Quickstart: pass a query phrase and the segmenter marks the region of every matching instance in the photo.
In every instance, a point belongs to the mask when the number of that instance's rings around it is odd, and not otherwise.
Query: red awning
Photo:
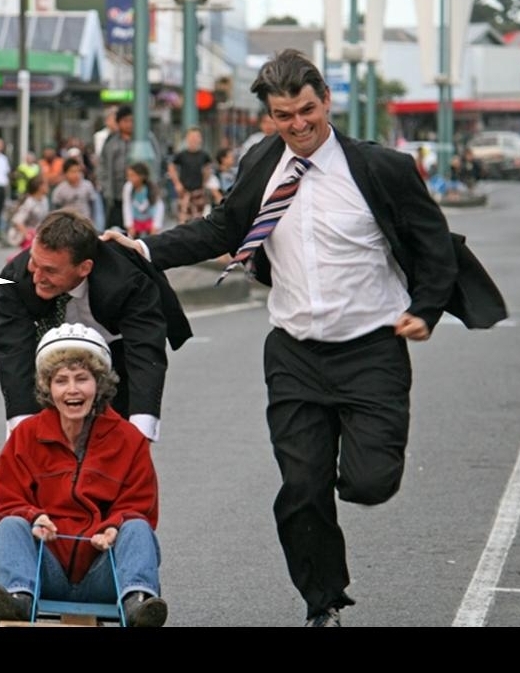
[[[520,112],[520,99],[482,99],[480,100],[457,100],[453,101],[453,110],[456,112],[473,111],[482,112]],[[407,101],[405,102],[392,102],[387,105],[387,109],[390,114],[397,115],[401,115],[423,113],[436,113],[438,109],[438,101]]]

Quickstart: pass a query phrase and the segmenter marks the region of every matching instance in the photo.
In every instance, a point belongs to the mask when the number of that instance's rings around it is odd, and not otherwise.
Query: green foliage
[[[56,0],[56,9],[60,11],[68,10],[69,11],[85,11],[94,9],[98,11],[102,25],[105,25],[106,9],[105,0]]]
[[[276,25],[287,25],[298,26],[299,24],[298,20],[290,15],[288,15],[281,17],[270,17],[264,22],[263,26]]]
[[[393,119],[387,112],[387,104],[397,98],[404,96],[408,92],[401,81],[397,80],[385,80],[376,74],[376,88],[377,92],[376,115],[377,139],[387,139],[393,126]],[[359,81],[360,100],[366,100],[367,81],[366,76]],[[362,114],[361,117],[361,137],[364,137],[365,131],[364,127],[366,115]]]
[[[489,23],[497,30],[502,33],[506,33],[512,31],[520,30],[520,0],[475,0],[470,19],[472,23],[485,22]]]

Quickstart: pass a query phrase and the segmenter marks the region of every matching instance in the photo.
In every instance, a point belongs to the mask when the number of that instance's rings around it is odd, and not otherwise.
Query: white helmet
[[[64,323],[58,327],[51,329],[44,334],[37,347],[36,352],[36,369],[38,371],[47,357],[54,352],[66,349],[84,350],[89,352],[98,357],[102,363],[106,365],[108,371],[110,371],[112,364],[110,348],[103,337],[94,329],[79,323],[72,324]]]

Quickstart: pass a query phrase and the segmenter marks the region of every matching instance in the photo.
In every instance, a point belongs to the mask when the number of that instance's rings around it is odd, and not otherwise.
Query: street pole
[[[439,55],[439,75],[436,80],[439,87],[438,118],[438,166],[439,174],[443,177],[449,177],[449,169],[452,151],[453,125],[451,84],[449,19],[451,15],[450,0],[440,0]]]
[[[365,42],[364,59],[367,64],[366,87],[366,114],[365,139],[374,141],[377,140],[378,132],[377,124],[378,96],[378,86],[376,68],[376,63],[380,60],[382,48],[384,28],[384,17],[386,6],[386,0],[368,0],[366,5],[365,24]]]
[[[134,96],[133,113],[134,121],[133,140],[130,152],[130,158],[132,162],[140,161],[144,162],[149,166],[154,180],[158,179],[155,153],[149,135],[150,128],[149,123],[149,96],[148,73],[148,45],[150,29],[149,24],[148,2],[134,2],[135,16],[133,72],[134,78]]]
[[[350,44],[352,45],[351,52],[346,54],[350,64],[349,114],[349,135],[354,138],[358,138],[360,133],[359,98],[358,64],[361,59],[361,51],[358,45],[359,39],[358,13],[357,10],[357,0],[351,0],[350,5]]]
[[[367,83],[366,96],[367,100],[366,109],[366,119],[365,140],[376,140],[377,134],[377,84],[376,67],[374,61],[369,61],[367,64],[367,74],[366,79]]]
[[[183,47],[184,61],[183,65],[184,93],[184,99],[182,113],[182,124],[184,133],[189,127],[198,125],[198,112],[196,104],[196,89],[197,55],[198,28],[196,8],[198,3],[197,0],[184,0],[183,5],[183,22],[184,36]]]
[[[28,152],[30,113],[30,73],[27,67],[26,38],[26,24],[27,0],[20,0],[19,21],[19,57],[17,82],[18,92],[18,98],[17,102],[18,108],[19,130],[19,164],[24,162]]]

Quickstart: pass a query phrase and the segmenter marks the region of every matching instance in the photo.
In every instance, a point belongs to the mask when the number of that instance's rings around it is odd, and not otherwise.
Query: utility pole
[[[436,80],[439,88],[438,121],[438,169],[441,176],[448,177],[449,168],[452,151],[453,125],[452,106],[451,71],[450,48],[450,21],[451,13],[450,0],[440,0],[440,13],[439,42],[440,46],[439,63],[439,74]]]
[[[360,132],[359,93],[358,65],[362,60],[362,48],[359,42],[359,30],[357,6],[357,0],[350,0],[350,19],[349,44],[345,46],[344,51],[345,56],[350,65],[349,111],[349,135],[354,138],[359,138]]]
[[[184,100],[182,120],[183,130],[186,131],[189,127],[198,125],[198,111],[196,103],[196,94],[197,88],[196,84],[197,66],[198,23],[196,10],[197,4],[204,4],[207,0],[184,0],[183,17],[184,36],[183,51],[184,57],[183,61],[184,73]]]
[[[175,0],[176,4],[181,5],[183,9],[183,93],[184,100],[182,111],[182,125],[184,133],[189,127],[198,125],[198,111],[196,103],[196,98],[197,52],[198,36],[197,5],[205,4],[208,0]]]
[[[148,2],[134,2],[135,19],[133,64],[134,84],[134,96],[133,111],[134,123],[133,140],[130,152],[130,158],[132,162],[140,161],[144,162],[149,166],[154,180],[158,179],[155,153],[149,135],[150,128],[149,123],[149,95],[148,72],[148,45],[150,28]]]
[[[365,50],[364,59],[367,64],[366,87],[366,112],[365,139],[370,140],[377,140],[378,131],[377,126],[378,92],[378,88],[376,68],[376,63],[380,60],[382,47],[384,27],[384,17],[386,6],[386,0],[367,0],[365,20]]]
[[[27,67],[26,34],[26,22],[27,0],[20,0],[19,19],[19,56],[17,86],[18,86],[18,97],[17,101],[19,125],[19,163],[24,162],[28,151],[28,146],[30,115],[30,73]]]

